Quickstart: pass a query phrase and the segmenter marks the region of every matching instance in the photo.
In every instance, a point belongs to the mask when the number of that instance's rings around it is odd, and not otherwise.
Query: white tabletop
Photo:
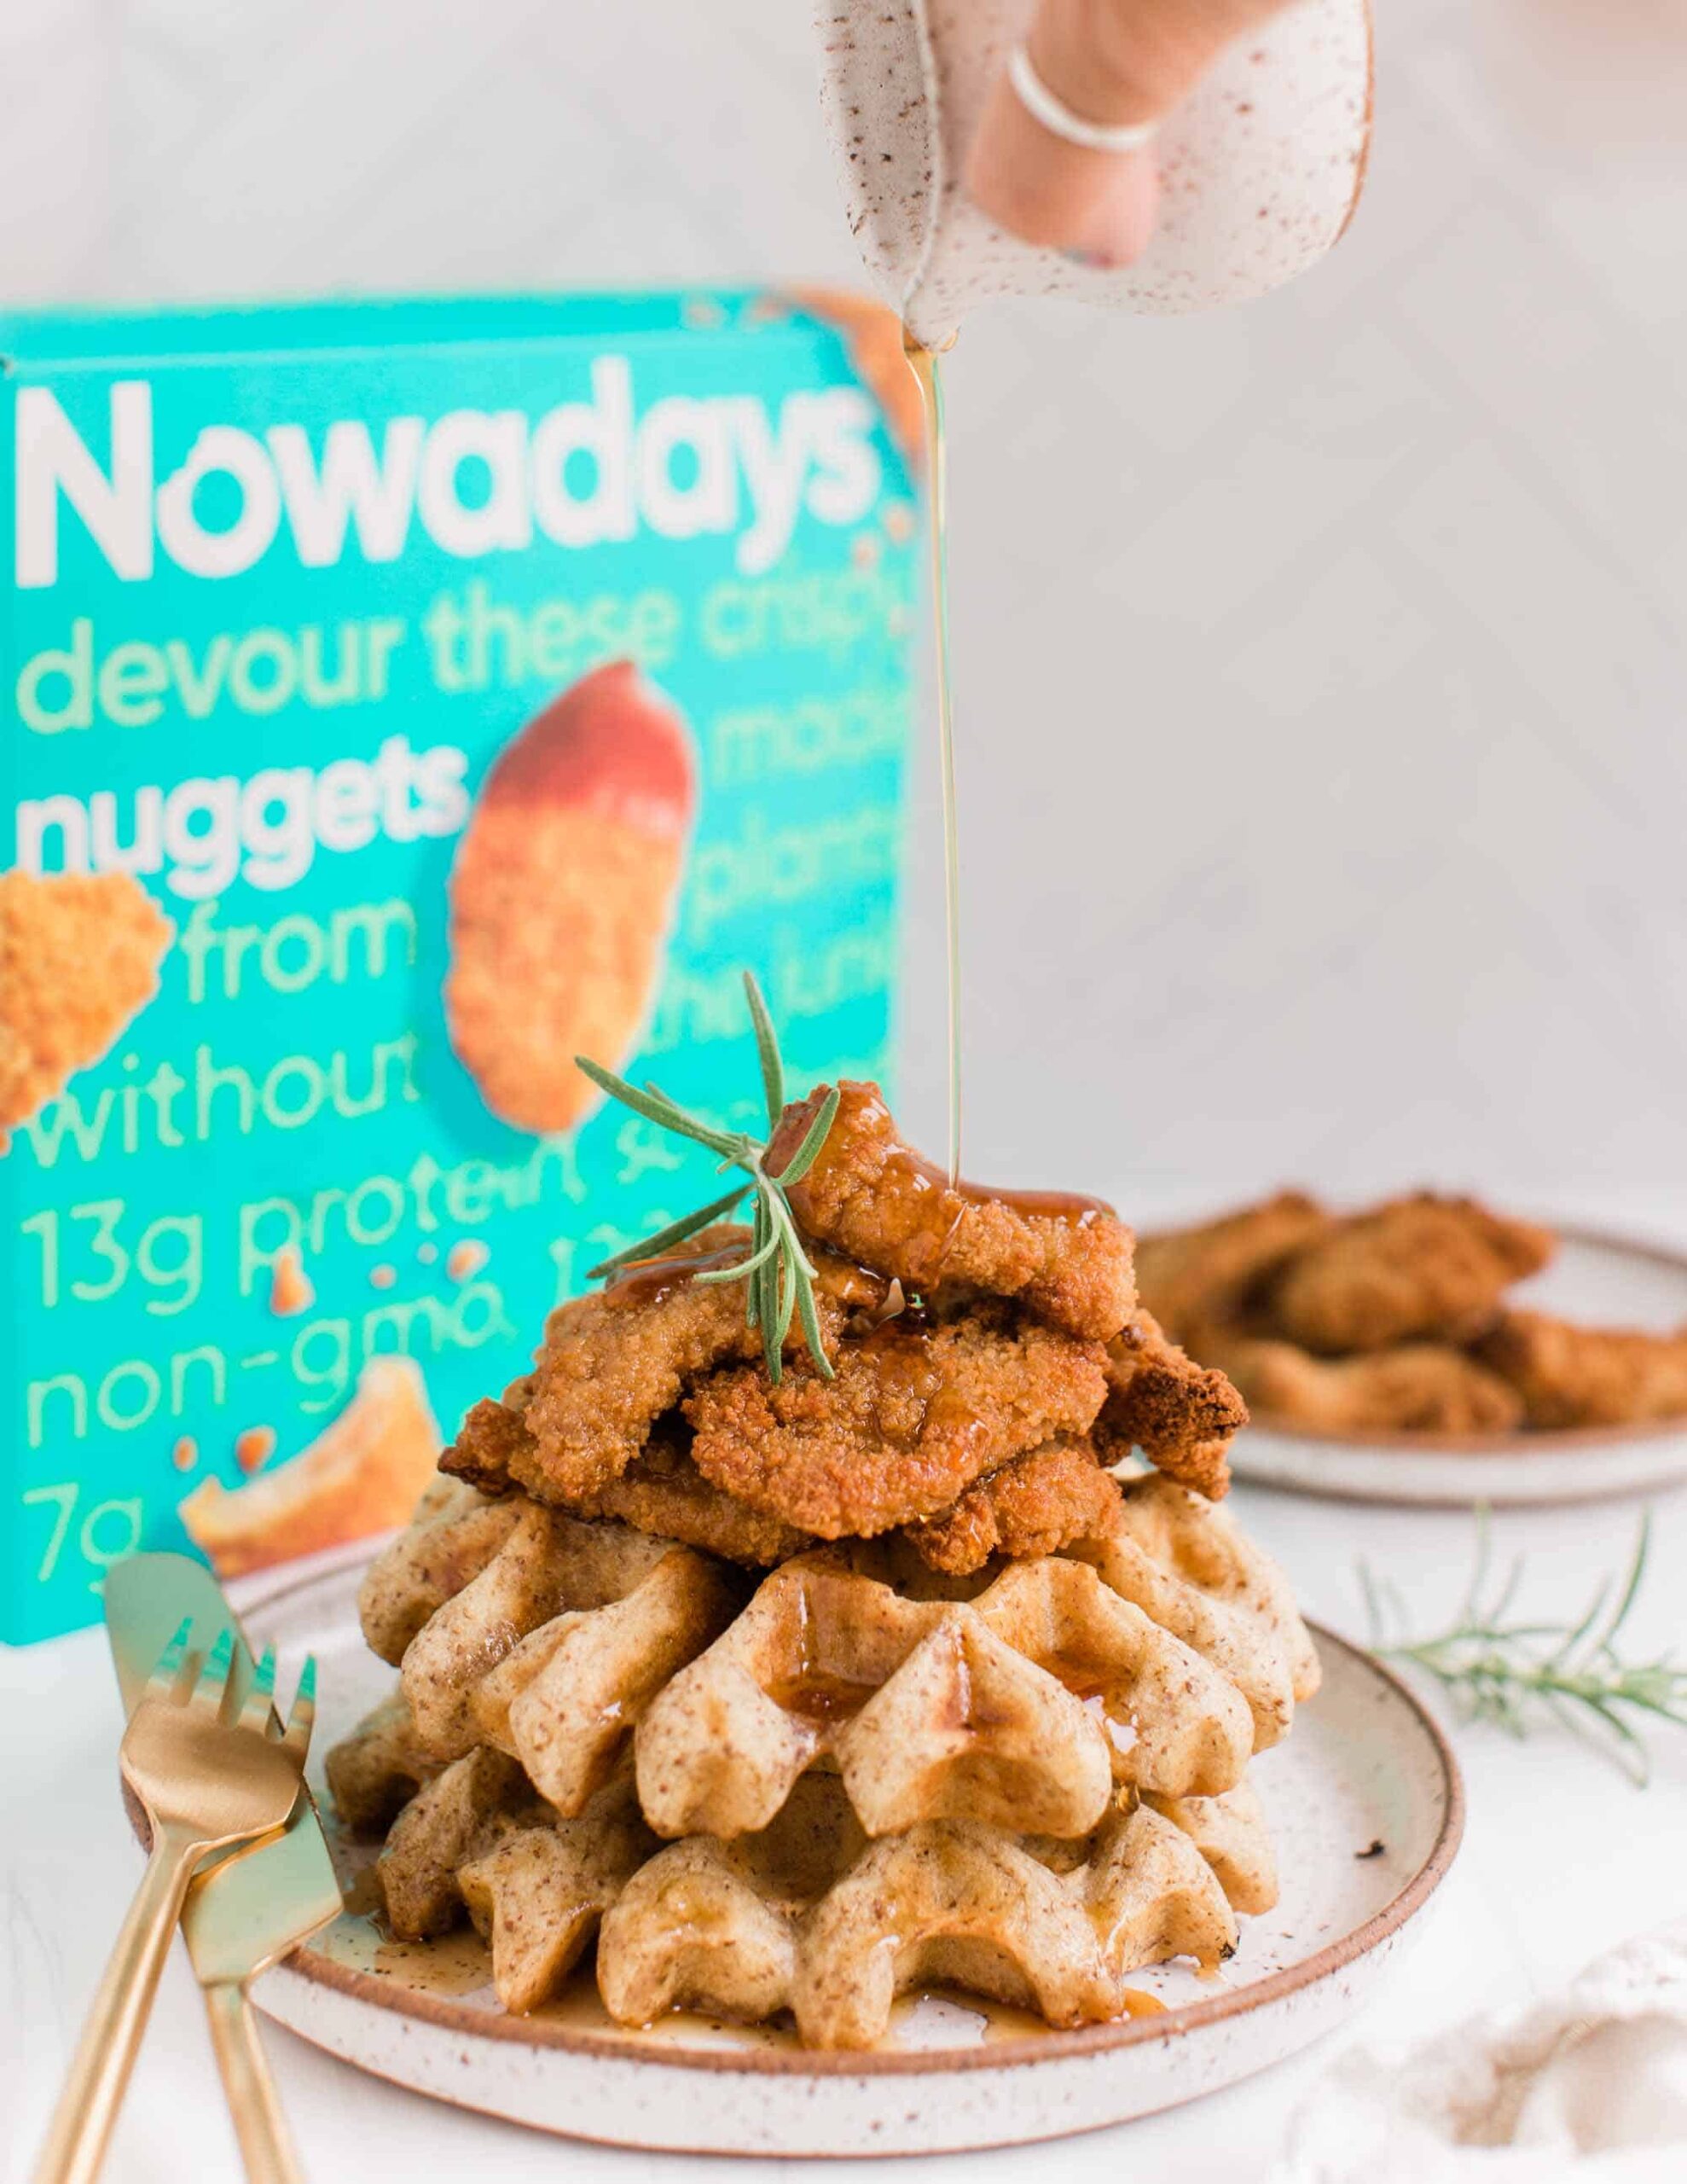
[[[1519,1745],[1489,1730],[1456,1736],[1470,1796],[1464,1850],[1417,1949],[1400,1965],[1379,1998],[1350,2028],[1301,2058],[1218,2096],[1062,2146],[1065,2176],[1177,2175],[1180,2184],[1241,2184],[1267,2175],[1290,2113],[1344,2042],[1421,2037],[1475,2008],[1523,2002],[1621,1937],[1684,1909],[1679,1847],[1687,1836],[1687,1736],[1665,1730],[1655,1740],[1653,1783],[1639,1792],[1602,1759],[1552,1733]],[[0,1834],[7,1910],[0,1942],[0,2105],[13,2174],[21,2175],[139,1865],[115,1786],[119,1711],[100,1630],[0,1655],[0,1685],[12,1754]],[[667,2175],[692,2183],[727,2164],[568,2145],[443,2106],[357,2073],[272,2026],[265,2032],[304,2164],[314,2184],[388,2176],[526,2179]],[[1358,1635],[1364,1627],[1354,1566],[1361,1554],[1396,1578],[1427,1627],[1455,1601],[1469,1565],[1472,1524],[1464,1513],[1361,1507],[1238,1487],[1238,1515],[1287,1565],[1309,1613]],[[120,2184],[212,2184],[240,2173],[189,1974],[179,1953],[169,1968],[106,2174]],[[1629,1502],[1508,1514],[1495,1520],[1496,1548],[1527,1551],[1529,1571],[1520,1606],[1561,1615],[1626,1558],[1639,1507]],[[1687,1561],[1687,1495],[1655,1502],[1651,1576],[1631,1623],[1633,1646],[1655,1651],[1682,1641]],[[1026,2158],[1011,2152],[929,2159],[923,2174],[977,2173]]]

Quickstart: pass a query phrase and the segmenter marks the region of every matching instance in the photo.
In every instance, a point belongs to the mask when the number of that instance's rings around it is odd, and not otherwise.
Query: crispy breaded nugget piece
[[[907,1528],[905,1536],[927,1565],[949,1575],[968,1576],[998,1554],[1017,1560],[1052,1555],[1073,1541],[1103,1529],[1119,1505],[1119,1487],[1086,1439],[1064,1436],[1017,1458],[977,1482],[938,1516]]]
[[[1167,1337],[1152,1314],[1139,1305],[1128,1326],[1107,1348],[1108,1396],[1095,1429],[1094,1440],[1104,1462],[1116,1461],[1137,1448],[1159,1469],[1213,1501],[1222,1498],[1229,1486],[1228,1447],[1236,1432],[1249,1421],[1246,1405],[1222,1370],[1197,1362]]]
[[[1458,1433],[1502,1432],[1516,1429],[1522,1422],[1523,1402],[1503,1379],[1456,1348],[1444,1344],[1413,1343],[1344,1360],[1321,1359],[1290,1343],[1214,1329],[1197,1333],[1202,1354],[1216,1358],[1242,1391],[1255,1414],[1338,1433],[1393,1431]]]
[[[125,873],[36,875],[17,868],[0,874],[0,1155],[8,1149],[10,1130],[63,1092],[72,1075],[101,1059],[158,990],[158,969],[175,930],[137,881]]]
[[[811,1536],[733,1500],[699,1473],[687,1451],[689,1432],[676,1417],[658,1420],[641,1453],[623,1473],[585,1496],[563,1502],[556,1496],[540,1467],[522,1413],[531,1380],[514,1383],[502,1402],[483,1400],[470,1411],[455,1443],[441,1461],[441,1469],[472,1482],[484,1492],[500,1494],[527,1481],[531,1497],[582,1517],[615,1519],[648,1536],[666,1538],[744,1565],[769,1567],[815,1545]]]
[[[836,1378],[826,1381],[801,1357],[778,1387],[758,1368],[723,1370],[696,1388],[682,1406],[696,1432],[691,1455],[699,1471],[730,1496],[823,1538],[870,1537],[943,1510],[983,1474],[1059,1433],[1084,1434],[1100,1407],[1107,1386],[1101,1347],[1029,1321],[1017,1325],[1000,1307],[968,1312],[927,1333],[893,1321],[865,1339],[844,1344],[832,1352]]]
[[[1475,1355],[1519,1392],[1530,1426],[1546,1429],[1627,1424],[1687,1416],[1687,1327],[1671,1333],[1580,1327],[1537,1311],[1509,1310],[1476,1346]]]
[[[734,1263],[748,1251],[749,1231],[739,1224],[719,1224],[700,1233],[661,1260],[631,1268],[602,1291],[567,1303],[551,1315],[532,1374],[523,1417],[532,1443],[514,1476],[535,1496],[573,1507],[620,1475],[641,1452],[655,1420],[673,1408],[691,1383],[721,1363],[760,1355],[761,1334],[745,1325],[744,1287],[737,1281],[704,1285],[692,1279],[698,1270]],[[882,1302],[885,1284],[830,1254],[810,1254],[816,1263],[815,1302],[825,1339],[833,1345],[849,1310]],[[803,1342],[799,1321],[793,1321],[787,1347],[795,1350]]]
[[[659,1432],[629,1469],[579,1506],[581,1514],[619,1519],[640,1532],[666,1537],[741,1565],[769,1568],[817,1545],[814,1537],[779,1519],[736,1501],[703,1476],[678,1439],[664,1440]]]
[[[903,1144],[876,1083],[844,1081],[836,1117],[815,1164],[789,1194],[799,1223],[809,1235],[924,1293],[948,1284],[1016,1299],[1042,1318],[1078,1336],[1106,1341],[1122,1327],[1134,1302],[1131,1233],[1103,1201],[1061,1194],[992,1192],[965,1182],[952,1187],[941,1170]],[[821,1084],[804,1101],[787,1107],[770,1146],[768,1165],[775,1175],[795,1153],[831,1088]]]
[[[1336,1220],[1307,1194],[1288,1188],[1267,1199],[1200,1224],[1138,1236],[1135,1257],[1136,1283],[1140,1298],[1172,1337],[1181,1339],[1196,1321],[1227,1316],[1256,1284],[1293,1253],[1330,1231]]]
[[[1294,1254],[1261,1293],[1261,1310],[1272,1332],[1322,1355],[1376,1350],[1420,1338],[1462,1339],[1480,1331],[1510,1284],[1539,1271],[1551,1258],[1557,1240],[1544,1228],[1496,1214],[1473,1199],[1423,1193],[1391,1201],[1339,1224],[1329,1235]]]
[[[498,1496],[509,1492],[516,1484],[514,1467],[519,1461],[531,1466],[532,1439],[522,1414],[530,1390],[530,1375],[511,1385],[503,1399],[482,1398],[467,1414],[454,1440],[440,1455],[438,1468],[444,1474],[467,1481],[487,1495]]]

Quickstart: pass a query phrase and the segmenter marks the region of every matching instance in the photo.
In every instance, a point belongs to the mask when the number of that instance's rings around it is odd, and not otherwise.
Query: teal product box
[[[23,315],[0,319],[7,723],[0,779],[0,1205],[9,1242],[0,1331],[2,1638],[24,1643],[95,1619],[103,1570],[135,1548],[195,1548],[230,1577],[400,1523],[467,1407],[522,1371],[548,1311],[603,1255],[718,1193],[710,1159],[597,1098],[571,1059],[583,1051],[742,1128],[759,1118],[759,1082],[740,973],[757,972],[780,1031],[793,1086],[841,1073],[888,1077],[917,579],[915,487],[861,359],[888,353],[863,306],[748,293],[338,303],[156,315]]]

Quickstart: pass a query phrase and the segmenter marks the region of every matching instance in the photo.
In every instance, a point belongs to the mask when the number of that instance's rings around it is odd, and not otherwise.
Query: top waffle
[[[971,1579],[941,1579],[903,1547],[815,1549],[785,1562],[753,1590],[714,1557],[607,1522],[584,1523],[513,1495],[490,1501],[467,1484],[442,1481],[366,1577],[360,1606],[374,1651],[401,1666],[414,1778],[484,1745],[515,1758],[538,1793],[565,1816],[580,1813],[634,1745],[639,1803],[658,1834],[733,1837],[765,1828],[811,1767],[838,1773],[863,1831],[882,1836],[928,1818],[965,1817],[1062,1837],[1093,1829],[1118,1785],[1170,1798],[1215,1796],[1238,1783],[1250,1754],[1285,1734],[1296,1704],[1317,1687],[1316,1657],[1278,1573],[1211,1504],[1152,1475],[1116,1487],[1104,1521],[1063,1554],[999,1565]]]

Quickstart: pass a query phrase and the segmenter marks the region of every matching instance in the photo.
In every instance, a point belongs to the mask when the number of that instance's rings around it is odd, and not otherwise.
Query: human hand
[[[994,85],[968,158],[964,183],[973,201],[993,220],[1023,239],[1099,267],[1124,266],[1141,253],[1152,231],[1158,195],[1157,168],[1151,141],[1135,149],[1099,148],[1061,133],[1070,125],[1106,131],[1151,128],[1174,111],[1226,46],[1282,10],[1290,0],[1042,0],[1024,44],[1033,80],[1017,88],[1006,67]]]

